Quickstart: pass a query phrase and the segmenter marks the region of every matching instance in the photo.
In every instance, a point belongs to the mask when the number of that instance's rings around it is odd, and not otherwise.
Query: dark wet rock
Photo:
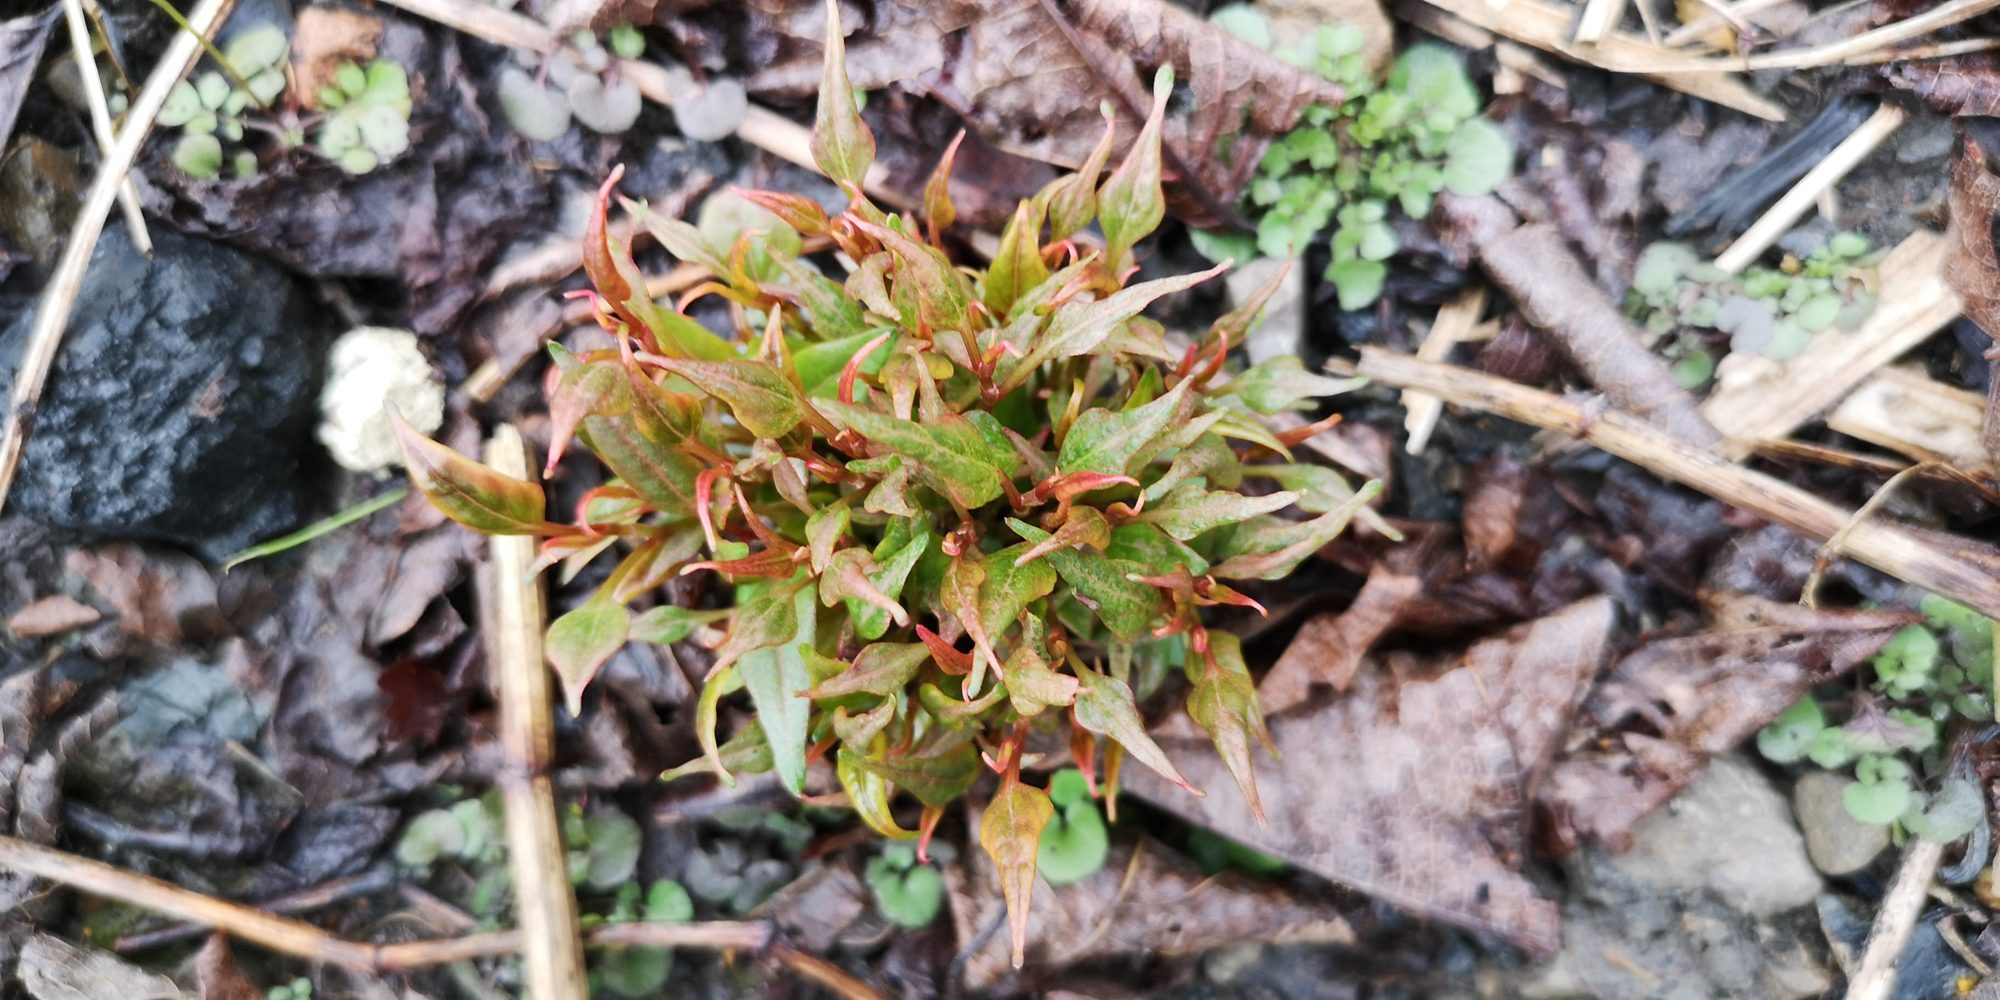
[[[113,224],[100,241],[36,420],[9,506],[46,523],[106,536],[154,539],[185,544],[212,558],[295,526],[308,504],[301,459],[312,452],[310,438],[327,330],[304,288],[288,273],[226,247],[155,227],[156,256],[149,262],[134,249],[121,226]],[[0,384],[10,385],[32,316],[23,313],[0,341]]]

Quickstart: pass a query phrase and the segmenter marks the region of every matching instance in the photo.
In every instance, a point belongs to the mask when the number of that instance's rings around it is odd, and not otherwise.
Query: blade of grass
[[[229,556],[222,566],[224,573],[243,563],[277,554],[299,546],[374,514],[403,500],[408,494],[408,488],[396,488],[338,512],[330,516],[284,536],[246,548]]]

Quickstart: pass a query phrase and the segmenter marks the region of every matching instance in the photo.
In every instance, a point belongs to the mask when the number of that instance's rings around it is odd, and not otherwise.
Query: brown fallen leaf
[[[1249,45],[1177,5],[1158,0],[947,0],[931,4],[877,3],[865,32],[856,31],[847,43],[849,76],[857,86],[874,89],[895,84],[925,91],[960,113],[980,136],[1003,151],[1068,168],[1079,167],[1104,133],[1100,105],[1109,101],[1119,121],[1120,149],[1136,135],[1148,107],[1149,82],[1155,69],[1170,63],[1192,94],[1187,114],[1171,116],[1164,133],[1167,170],[1178,177],[1191,205],[1175,204],[1178,214],[1195,226],[1232,220],[1234,206],[1269,141],[1292,127],[1308,104],[1341,102],[1340,87]],[[817,0],[761,0],[755,6],[769,28],[794,34],[792,50],[750,78],[748,88],[764,95],[804,97],[816,88],[820,73],[818,27],[802,10],[818,11]]]
[[[218,607],[216,584],[207,569],[190,556],[164,551],[149,551],[132,544],[121,543],[94,550],[71,551],[65,562],[67,570],[84,578],[115,612],[120,639],[142,646],[171,649],[185,641],[201,642],[225,634],[229,627]]]
[[[18,639],[37,638],[67,632],[95,623],[103,616],[97,609],[65,595],[57,594],[37,600],[15,612],[7,621],[9,632]]]
[[[1907,91],[1941,115],[1987,117],[2000,116],[2000,57],[1991,52],[1977,52],[1952,58],[1931,60],[1899,59],[1881,65],[1879,75],[1890,87]]]
[[[201,1000],[261,1000],[266,994],[243,974],[237,964],[227,938],[220,934],[212,934],[196,955],[194,961],[194,975],[197,992]]]
[[[1478,643],[1434,675],[1361,670],[1350,692],[1312,709],[1269,720],[1282,762],[1258,777],[1270,825],[1257,826],[1239,798],[1221,793],[1197,799],[1137,768],[1126,771],[1129,790],[1162,808],[1324,877],[1344,883],[1418,915],[1491,934],[1540,953],[1558,947],[1558,905],[1540,895],[1518,869],[1527,849],[1529,791],[1552,757],[1573,711],[1605,658],[1615,611],[1609,598],[1593,597]],[[1154,734],[1198,787],[1226,789],[1232,781],[1190,721],[1177,713]]]
[[[1314,685],[1326,685],[1338,693],[1346,690],[1363,658],[1380,638],[1393,627],[1404,608],[1420,591],[1421,579],[1380,562],[1370,572],[1366,583],[1347,609],[1338,613],[1324,613],[1307,620],[1279,659],[1258,685],[1259,700],[1267,715],[1279,714],[1308,700]]]
[[[1353,943],[1355,934],[1332,900],[1319,891],[1293,890],[1234,871],[1208,877],[1189,860],[1155,841],[1143,839],[1131,844],[1114,842],[1104,866],[1079,882],[1057,888],[1038,878],[1034,888],[1026,967],[1042,974],[1084,963],[1128,956],[1177,956],[1248,941],[1283,943]],[[961,944],[974,943],[990,923],[1005,920],[997,876],[983,851],[968,851],[963,864],[944,867],[954,929]],[[969,990],[985,991],[1013,973],[1006,933],[990,934],[965,963],[964,982]]]
[[[147,972],[109,952],[78,947],[51,935],[34,933],[21,945],[15,974],[25,995],[34,1000],[179,1000],[185,995],[169,978]]]
[[[2000,212],[2000,178],[1993,173],[1986,149],[1974,136],[1962,135],[1956,149],[1948,198],[1950,217],[1945,240],[1950,251],[1943,269],[1946,282],[1962,299],[1964,313],[2000,345],[2000,250],[1995,247],[1993,228],[1996,212]],[[2000,378],[1989,381],[1982,438],[1989,455],[2000,456]]]
[[[292,38],[292,87],[313,107],[318,108],[318,94],[333,82],[335,72],[346,61],[366,67],[375,56],[384,29],[381,17],[348,8],[314,4],[298,8]]]
[[[1655,638],[1620,660],[1586,703],[1584,713],[1601,735],[1562,757],[1535,795],[1544,848],[1565,853],[1590,840],[1618,850],[1629,844],[1632,826],[1698,775],[1710,756],[1737,747],[1816,684],[1841,676],[1878,650],[1897,630],[1920,617],[1901,611],[1818,610],[1740,593],[1703,594],[1709,626],[1697,634]]]

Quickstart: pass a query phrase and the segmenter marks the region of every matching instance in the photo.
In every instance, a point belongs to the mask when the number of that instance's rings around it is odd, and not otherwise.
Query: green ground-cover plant
[[[1962,836],[1985,817],[1980,792],[1968,778],[1946,772],[1946,728],[1956,721],[1976,726],[1994,722],[1994,621],[1941,597],[1926,596],[1919,605],[1927,620],[1899,631],[1871,660],[1869,689],[1834,701],[1804,697],[1757,734],[1757,747],[1766,758],[1785,765],[1804,761],[1834,772],[1852,768],[1855,779],[1843,792],[1847,810],[1859,823],[1894,824],[1900,830],[1947,842]]]
[[[539,76],[520,66],[508,66],[499,79],[499,96],[503,112],[517,133],[539,142],[555,139],[567,131],[573,119],[596,132],[615,134],[629,130],[640,114],[643,98],[634,84],[616,74],[614,58],[637,59],[644,53],[645,40],[636,27],[620,26],[609,29],[601,41],[592,31],[580,31],[546,61],[546,74]]]
[[[1157,79],[1152,114],[1121,164],[1098,182],[1116,140],[1110,129],[1082,173],[1057,180],[1016,210],[989,268],[954,266],[940,236],[952,223],[948,154],[924,192],[922,221],[881,211],[860,189],[875,152],[845,74],[836,12],[829,6],[829,49],[811,151],[851,202],[836,216],[794,194],[745,192],[786,234],[745,232],[721,246],[696,227],[633,206],[664,248],[718,276],[689,294],[727,299],[742,319],[730,340],[649,299],[626,249],[606,236],[611,178],[586,236],[584,259],[615,347],[578,356],[556,351],[549,472],[575,438],[616,477],[584,496],[570,525],[549,520],[541,486],[502,476],[406,429],[401,435],[413,483],[448,515],[483,532],[543,535],[543,565],[579,564],[616,549],[618,562],[591,598],[550,625],[546,649],[575,712],[594,673],[628,640],[674,643],[701,630],[714,636],[714,664],[693,711],[705,759],[671,773],[773,771],[792,793],[804,794],[809,761],[828,760],[848,804],[877,832],[924,845],[948,806],[989,770],[1000,779],[978,830],[1005,887],[1018,965],[1041,841],[1058,808],[1023,772],[1033,732],[1064,734],[1087,793],[1107,794],[1127,756],[1185,787],[1187,783],[1148,734],[1134,695],[1159,687],[1170,663],[1186,674],[1188,714],[1209,732],[1254,811],[1253,743],[1270,744],[1237,637],[1206,627],[1201,608],[1255,604],[1230,582],[1279,579],[1339,534],[1376,489],[1351,490],[1331,469],[1290,463],[1288,449],[1331,423],[1274,434],[1258,418],[1349,387],[1283,358],[1232,374],[1226,361],[1263,305],[1257,300],[1222,318],[1195,344],[1180,344],[1142,310],[1222,269],[1131,284],[1135,245],[1162,221],[1160,132],[1172,74]],[[728,609],[627,608],[673,575],[714,572],[735,588]],[[854,267],[841,281],[792,250],[799,234],[831,238]],[[745,689],[757,721],[718,743],[720,701]],[[922,806],[916,829],[905,828],[891,805],[904,792]],[[1095,218],[1104,246],[1085,246],[1079,234]],[[1064,808],[1069,830],[1088,822],[1072,799]],[[1242,492],[1272,478],[1287,489]]]
[[[1673,335],[1661,348],[1672,362],[1676,379],[1687,389],[1699,388],[1713,375],[1717,359],[1703,330],[1727,337],[1729,351],[1752,351],[1780,361],[1802,355],[1813,335],[1831,327],[1852,332],[1873,312],[1877,296],[1879,254],[1860,233],[1840,232],[1803,260],[1788,255],[1777,268],[1754,267],[1730,276],[1683,243],[1665,241],[1651,244],[1640,254],[1626,308],[1655,335]]]
[[[408,120],[412,105],[406,70],[394,61],[378,59],[363,67],[350,61],[337,68],[334,84],[317,94],[321,113],[301,119],[295,109],[280,109],[274,105],[287,88],[286,68],[290,42],[281,28],[263,25],[240,32],[221,53],[230,73],[211,69],[173,87],[158,119],[161,125],[182,130],[171,157],[176,166],[192,177],[210,180],[221,176],[226,164],[236,179],[246,179],[258,173],[258,156],[245,143],[249,131],[265,132],[282,150],[305,146],[311,132],[312,148],[352,174],[364,174],[401,155],[408,147]]]
[[[636,877],[642,845],[642,829],[627,814],[611,809],[587,811],[574,806],[563,816],[562,831],[570,877],[584,912],[581,919],[585,927],[624,922],[687,922],[695,916],[693,900],[685,887],[670,878],[642,884]],[[440,865],[453,865],[463,878],[452,881],[472,887],[461,902],[483,927],[497,928],[505,924],[511,911],[512,881],[500,801],[495,793],[423,812],[408,821],[394,850],[399,865],[413,874],[427,876]],[[614,946],[593,949],[589,958],[592,984],[625,997],[655,997],[671,971],[672,949],[638,946]]]
[[[1247,189],[1243,209],[1255,222],[1255,235],[1199,233],[1195,244],[1212,258],[1290,257],[1331,226],[1330,261],[1324,278],[1336,288],[1342,310],[1362,309],[1378,297],[1388,273],[1386,261],[1400,246],[1392,221],[1395,212],[1419,221],[1427,217],[1439,192],[1473,195],[1490,193],[1511,171],[1514,149],[1500,128],[1481,116],[1481,98],[1457,52],[1439,44],[1421,44],[1404,51],[1383,81],[1372,78],[1362,56],[1363,34],[1351,25],[1323,26],[1296,47],[1274,47],[1267,21],[1244,4],[1217,11],[1218,22],[1238,36],[1341,85],[1348,97],[1340,106],[1317,105],[1305,111],[1302,124],[1272,144]]]

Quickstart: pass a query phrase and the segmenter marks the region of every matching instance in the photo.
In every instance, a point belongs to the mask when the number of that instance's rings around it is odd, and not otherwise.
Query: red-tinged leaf
[[[750,651],[773,646],[788,641],[799,632],[797,606],[790,592],[774,593],[767,591],[738,606],[730,625],[728,635],[715,652],[715,669],[731,665]],[[802,684],[795,691],[807,686]]]
[[[718,252],[703,232],[693,224],[661,214],[643,203],[625,199],[621,201],[628,212],[635,216],[661,246],[677,259],[705,267],[718,276],[727,276],[733,272],[724,254]]]
[[[585,272],[599,293],[621,317],[636,328],[640,325],[638,319],[631,314],[626,304],[633,297],[634,289],[621,268],[608,233],[608,213],[611,194],[625,171],[621,163],[614,168],[600,189],[596,206],[588,219],[583,240],[583,264]]]
[[[1114,274],[1122,273],[1128,264],[1131,247],[1158,227],[1164,216],[1164,197],[1161,183],[1162,173],[1161,132],[1168,99],[1172,94],[1174,76],[1171,65],[1162,65],[1154,80],[1152,110],[1139,136],[1120,165],[1105,182],[1098,195],[1098,218],[1106,237],[1108,266]]]
[[[944,231],[949,229],[956,219],[955,210],[949,195],[949,180],[956,154],[967,133],[961,129],[941,156],[925,187],[924,194],[924,214],[931,242],[937,243]]]
[[[850,712],[846,706],[835,706],[830,717],[835,736],[844,744],[851,747],[872,745],[877,736],[883,732],[896,716],[898,705],[894,699],[884,699],[872,709],[860,713]],[[800,647],[802,651],[810,647]]]
[[[910,574],[929,546],[932,537],[927,533],[916,535],[881,559],[876,570],[868,578],[878,591],[892,600],[898,599]],[[848,612],[857,636],[865,640],[879,639],[885,633],[892,619],[888,612],[878,606],[851,599],[848,603]]]
[[[817,406],[829,420],[861,435],[873,444],[920,466],[927,484],[951,496],[968,509],[976,509],[1002,496],[1002,470],[1010,464],[1011,456],[1000,456],[973,423],[958,414],[946,414],[934,422],[920,423],[883,414],[863,406],[822,399]]]
[[[807,697],[817,700],[864,693],[890,698],[900,693],[922,666],[932,658],[932,651],[925,643],[875,643],[863,648],[850,667],[838,675],[817,685],[806,692]]]
[[[1059,475],[1049,482],[1044,491],[1049,498],[1065,502],[1088,493],[1121,485],[1135,487],[1141,485],[1134,477],[1123,475],[1110,475],[1092,472],[1067,472]]]
[[[692,517],[698,513],[696,482],[702,470],[701,464],[684,452],[643,432],[635,412],[616,417],[587,416],[582,423],[589,449],[616,476],[655,509],[676,519]]]
[[[702,406],[699,396],[669,390],[659,384],[651,373],[636,365],[624,366],[630,389],[631,413],[640,432],[651,440],[661,444],[673,444],[695,434],[701,422]]]
[[[863,343],[875,336],[862,305],[847,294],[843,284],[821,275],[793,259],[780,257],[776,262],[789,278],[797,300],[809,316],[813,330],[822,340],[806,347],[795,356],[795,370],[810,395],[825,395],[819,388],[827,379],[821,368],[822,357],[827,367],[836,370],[856,353],[853,344],[847,343],[843,349],[834,346],[857,338]],[[883,331],[885,337],[895,331]]]
[[[856,221],[855,226],[880,241],[892,254],[891,271],[896,296],[910,296],[918,321],[933,332],[968,330],[972,325],[971,294],[965,278],[941,251],[885,226]]]
[[[1240,345],[1246,343],[1251,331],[1260,325],[1265,306],[1282,285],[1293,261],[1286,260],[1273,270],[1272,276],[1233,309],[1214,321],[1202,346],[1207,349],[1223,338],[1230,344]]]
[[[660,781],[668,782],[693,774],[716,774],[725,787],[734,787],[734,774],[754,774],[767,773],[773,770],[772,754],[761,726],[754,718],[741,726],[735,734],[718,748],[714,759],[704,756],[661,773]],[[710,706],[708,741],[713,742],[713,706]]]
[[[1024,201],[1018,205],[1012,218],[1002,233],[998,251],[986,275],[982,290],[983,302],[995,316],[1006,317],[1015,303],[1028,291],[1048,280],[1050,272],[1041,255],[1039,239],[1043,216],[1033,202]]]
[[[926,737],[907,752],[880,759],[863,759],[859,764],[914,796],[928,808],[942,808],[956,802],[981,775],[983,766],[975,743],[965,734],[941,729]]]
[[[850,499],[843,497],[837,502],[822,507],[808,517],[805,527],[812,569],[815,574],[823,574],[831,560],[836,546],[847,537],[851,519]]]
[[[1030,718],[1049,708],[1067,706],[1073,703],[1078,693],[1078,678],[1053,670],[1035,643],[1023,641],[1015,647],[1001,670],[1012,708],[1024,718]]]
[[[799,195],[774,191],[738,188],[732,185],[729,191],[769,211],[802,236],[825,236],[829,231],[828,218],[820,204],[812,199]]]
[[[1275,524],[1267,528],[1260,528],[1261,522],[1248,522],[1230,538],[1228,555],[1210,570],[1210,575],[1225,579],[1252,579],[1275,580],[1288,576],[1300,562],[1328,544],[1345,529],[1356,513],[1381,491],[1380,481],[1371,481],[1357,490],[1352,498],[1310,521]]]
[[[1295,355],[1281,355],[1258,364],[1231,379],[1223,390],[1236,396],[1257,413],[1272,415],[1292,408],[1302,401],[1346,392],[1366,384],[1366,379],[1337,379],[1305,371],[1301,360]]]
[[[824,175],[856,194],[860,192],[875,155],[875,142],[871,132],[861,119],[846,69],[844,39],[840,24],[838,0],[827,0],[826,31],[823,74],[816,119],[810,142],[812,157]]]
[[[851,804],[864,823],[881,836],[898,840],[915,839],[918,833],[901,828],[896,822],[890,807],[890,785],[882,776],[866,767],[864,755],[844,745],[836,755],[836,775]]]
[[[546,529],[544,494],[538,485],[513,478],[463,456],[417,432],[392,410],[392,421],[408,474],[414,486],[439,510],[454,521],[487,534],[507,535],[543,533]]]
[[[971,671],[962,688],[968,695],[979,688],[989,667],[997,667],[999,662],[992,637],[988,632],[985,619],[980,613],[980,590],[985,578],[986,564],[974,555],[961,555],[952,557],[940,584],[939,598],[942,610],[957,618],[965,633],[970,636],[974,644]]]
[[[758,438],[777,438],[789,433],[808,417],[808,405],[786,374],[773,364],[760,360],[701,361],[648,356],[648,362],[684,378],[698,389],[725,402],[742,426]]]
[[[1131,643],[1143,638],[1166,609],[1165,601],[1157,589],[1131,580],[1130,575],[1144,573],[1147,567],[1122,560],[1112,559],[1088,550],[1063,548],[1049,552],[1045,559],[1080,600],[1090,607],[1116,638]],[[1010,517],[1006,523],[1018,534],[1032,543],[1046,541],[1048,533]]]
[[[734,609],[699,610],[670,605],[664,605],[644,611],[632,621],[630,639],[662,645],[671,645],[687,638],[696,629],[729,616]]]
[[[1260,496],[1250,496],[1228,491],[1210,491],[1195,483],[1187,483],[1175,489],[1156,504],[1147,507],[1136,520],[1155,525],[1174,538],[1186,542],[1220,526],[1233,524],[1289,506],[1297,500],[1297,495],[1286,491]]]
[[[569,443],[585,416],[596,415],[612,417],[628,414],[631,409],[631,388],[624,364],[606,361],[579,365],[564,373],[549,398],[550,426],[550,446],[543,476],[552,475]]]
[[[610,595],[613,600],[622,603],[629,602],[664,585],[690,560],[700,553],[704,539],[698,525],[691,522],[680,522],[670,526],[662,526],[637,546],[620,564],[612,576],[616,583]]]
[[[583,691],[599,670],[628,640],[632,616],[626,607],[603,597],[597,597],[559,617],[548,628],[544,646],[546,656],[560,678],[567,707],[573,717],[581,715]]]
[[[1057,458],[1057,468],[1067,475],[1085,472],[1109,476],[1128,475],[1134,458],[1172,423],[1186,400],[1191,382],[1184,381],[1172,390],[1149,403],[1129,410],[1090,409],[1078,417],[1065,436]]]
[[[924,625],[919,624],[914,627],[919,638],[941,670],[950,675],[963,676],[970,672],[972,665],[971,654],[958,650]]]
[[[1116,117],[1107,107],[1103,109],[1106,131],[1076,172],[1050,183],[1035,200],[1046,205],[1052,241],[1061,242],[1088,226],[1098,213],[1097,187],[1099,177],[1109,159],[1116,136]]]
[[[972,720],[971,731],[980,728],[977,721],[1006,697],[1006,691],[1003,685],[993,685],[987,693],[971,701],[955,698],[945,693],[934,684],[925,683],[918,686],[917,693],[919,702],[925,710],[940,721],[956,727],[962,720]]]
[[[1034,885],[1040,834],[1054,816],[1053,806],[1042,790],[1021,784],[1017,778],[1009,777],[988,805],[980,823],[980,841],[994,863],[1001,882],[1009,917],[1013,967],[1023,966],[1030,905]]]
[[[1264,822],[1264,812],[1257,788],[1250,743],[1254,736],[1275,758],[1276,750],[1259,707],[1254,685],[1243,664],[1239,640],[1231,633],[1209,632],[1208,636],[1215,661],[1213,668],[1195,671],[1194,684],[1187,701],[1188,715],[1212,736],[1218,755],[1236,780],[1245,800],[1260,824]]]
[[[1147,732],[1130,687],[1122,681],[1086,668],[1078,673],[1079,688],[1075,696],[1073,718],[1082,729],[1114,741],[1131,755],[1168,780],[1196,795],[1204,794],[1189,784]]]
[[[792,552],[779,549],[767,549],[740,558],[724,560],[713,560],[689,563],[681,569],[683,575],[703,570],[711,570],[732,577],[742,577],[782,579],[792,577],[799,567],[799,561]]]
[[[1077,506],[1070,508],[1066,521],[1046,539],[1031,546],[1017,557],[1017,565],[1023,565],[1057,549],[1086,546],[1101,552],[1111,543],[1112,528],[1100,511],[1093,507]]]
[[[834,553],[826,572],[819,576],[819,595],[823,605],[830,607],[843,599],[857,600],[882,612],[900,626],[909,625],[908,613],[876,585],[873,578],[880,570],[866,550],[854,546]]]
[[[1058,308],[1048,321],[1043,333],[1010,372],[1007,385],[1016,386],[1045,362],[1091,354],[1119,327],[1136,317],[1155,300],[1191,287],[1223,272],[1227,265],[1217,265],[1206,271],[1147,281],[1123,289],[1101,300],[1089,302],[1073,302]]]

